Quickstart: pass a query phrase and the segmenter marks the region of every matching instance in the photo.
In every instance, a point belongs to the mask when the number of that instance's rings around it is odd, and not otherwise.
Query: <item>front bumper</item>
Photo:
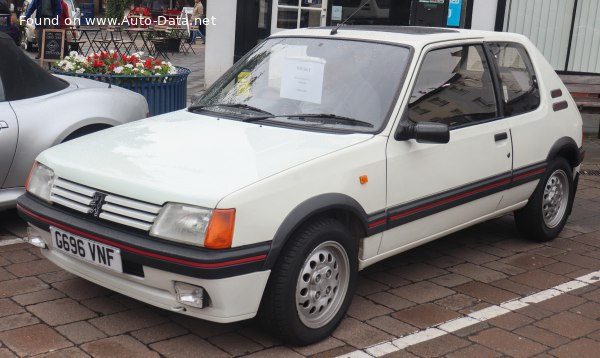
[[[271,271],[261,269],[269,246],[259,245],[239,249],[223,250],[211,250],[161,242],[142,235],[126,232],[111,226],[105,226],[93,220],[86,220],[75,214],[40,201],[27,194],[18,199],[19,214],[35,229],[48,248],[40,250],[49,260],[66,270],[97,284],[152,305],[208,320],[223,323],[232,322],[255,317]],[[50,225],[80,236],[120,248],[123,265],[123,273],[119,273],[64,254],[54,248],[49,230]],[[183,305],[177,301],[174,286],[175,281],[187,283],[204,288],[209,298],[207,307],[201,309]]]

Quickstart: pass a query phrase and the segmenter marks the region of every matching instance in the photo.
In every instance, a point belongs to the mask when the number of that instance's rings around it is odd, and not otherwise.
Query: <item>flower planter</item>
[[[187,78],[191,71],[186,68],[176,66],[177,74],[145,76],[122,75],[108,74],[95,74],[67,72],[62,72],[53,67],[52,72],[56,74],[80,77],[99,81],[118,86],[142,94],[147,100],[149,107],[150,115],[157,115],[185,108],[187,97]]]

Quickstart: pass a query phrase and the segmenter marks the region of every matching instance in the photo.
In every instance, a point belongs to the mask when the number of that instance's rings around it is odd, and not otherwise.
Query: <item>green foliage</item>
[[[132,0],[108,0],[106,15],[109,18],[117,18],[120,22],[123,18],[124,12],[129,6],[132,2]]]

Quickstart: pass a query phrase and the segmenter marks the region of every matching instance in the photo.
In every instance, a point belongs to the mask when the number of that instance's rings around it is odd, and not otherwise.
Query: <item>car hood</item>
[[[38,160],[54,169],[57,176],[107,192],[161,205],[167,202],[179,202],[213,208],[226,195],[285,170],[327,154],[372,138],[371,134],[333,134],[261,125],[257,123],[247,123],[190,113],[184,110],[131,123],[99,132],[54,147],[42,153]]]

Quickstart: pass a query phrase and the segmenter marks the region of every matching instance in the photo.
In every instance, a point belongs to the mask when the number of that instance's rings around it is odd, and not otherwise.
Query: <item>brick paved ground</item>
[[[382,342],[389,341],[506,301],[527,296],[600,269],[600,177],[585,175],[581,179],[573,214],[558,240],[544,244],[528,242],[518,236],[511,216],[505,216],[471,228],[382,262],[361,273],[356,295],[346,318],[332,336],[320,343],[306,347],[287,347],[259,329],[253,321],[225,325],[206,322],[149,306],[98,286],[65,272],[41,257],[38,249],[19,243],[0,246],[0,357],[27,356],[54,357],[193,357],[223,357],[249,355],[253,357],[331,357],[351,353]],[[392,353],[389,357],[532,357],[597,357],[600,350],[600,284],[591,284],[558,296]],[[25,235],[24,226],[13,211],[0,212],[0,244]],[[600,166],[600,142],[592,141],[587,143],[590,154],[585,163],[586,168]]]

